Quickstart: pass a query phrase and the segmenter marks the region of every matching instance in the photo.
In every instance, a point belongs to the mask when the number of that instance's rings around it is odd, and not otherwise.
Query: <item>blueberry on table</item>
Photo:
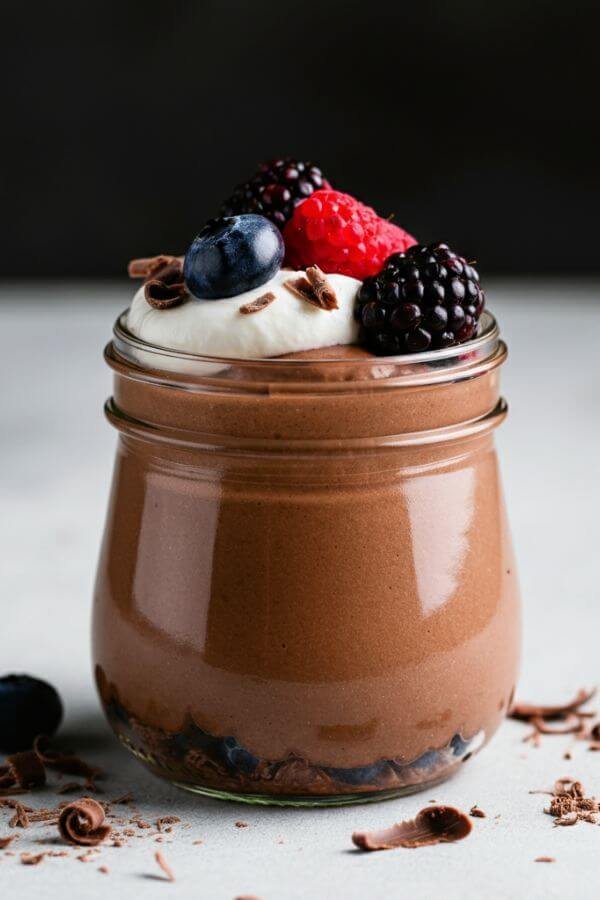
[[[53,687],[44,681],[27,675],[11,674],[0,678],[0,752],[9,753],[25,750],[31,747],[36,736],[43,734],[50,736],[56,731],[62,718],[63,710],[59,695]]]
[[[184,263],[184,278],[189,291],[197,299],[218,299],[238,295],[260,286],[270,280],[282,266],[285,248],[280,231],[272,222],[260,215],[239,215],[214,219],[208,222],[194,240],[187,251]]]

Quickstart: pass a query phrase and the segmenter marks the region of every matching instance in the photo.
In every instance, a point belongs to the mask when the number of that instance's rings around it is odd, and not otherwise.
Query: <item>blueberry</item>
[[[31,748],[35,737],[41,734],[51,736],[57,730],[63,715],[62,704],[58,694],[52,686],[42,680],[26,675],[11,674],[0,678],[0,752],[11,753]]]
[[[328,769],[328,774],[335,780],[354,785],[368,785],[377,784],[382,777],[388,773],[390,763],[386,760],[381,760],[371,765],[349,768],[332,768]]]
[[[284,245],[280,230],[264,216],[249,214],[215,219],[208,222],[189,247],[185,256],[184,267],[184,277],[188,288],[193,296],[199,299],[213,299],[231,297],[258,287],[271,279],[281,267],[284,255]]]
[[[243,747],[239,745],[235,737],[226,737],[221,740],[221,754],[228,768],[248,774],[250,774],[258,767],[259,760]]]

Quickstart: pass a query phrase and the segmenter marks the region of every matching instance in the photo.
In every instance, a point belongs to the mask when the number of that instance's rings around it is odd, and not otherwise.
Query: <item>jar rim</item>
[[[107,348],[106,360],[113,369],[124,371],[141,380],[164,380],[172,384],[190,387],[208,386],[212,389],[260,391],[275,385],[287,391],[311,389],[333,391],[368,389],[372,387],[413,386],[444,383],[474,377],[502,363],[507,353],[494,316],[486,310],[481,317],[477,336],[467,342],[444,349],[396,356],[328,357],[291,358],[283,356],[271,358],[235,358],[195,354],[154,345],[134,335],[127,327],[127,311],[123,312],[115,322],[112,341]]]

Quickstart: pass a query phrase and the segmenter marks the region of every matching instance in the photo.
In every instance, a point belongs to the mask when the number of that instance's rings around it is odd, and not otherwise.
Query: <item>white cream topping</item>
[[[331,274],[326,277],[336,295],[339,308],[332,310],[322,310],[299,297],[283,285],[285,281],[302,276],[306,273],[282,269],[268,282],[252,290],[234,297],[214,300],[190,300],[176,307],[160,310],[152,307],[145,301],[143,286],[135,294],[126,321],[131,332],[148,343],[193,354],[237,358],[265,358],[331,346],[353,344],[357,339],[357,327],[353,315],[356,294],[361,282],[345,275]],[[276,299],[261,311],[244,315],[239,308],[268,292],[274,293]]]

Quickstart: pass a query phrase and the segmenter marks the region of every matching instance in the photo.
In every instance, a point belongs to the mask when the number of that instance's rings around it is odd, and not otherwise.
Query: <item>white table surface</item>
[[[148,899],[167,896],[229,900],[248,891],[266,900],[429,897],[440,889],[445,898],[588,897],[597,891],[600,861],[600,828],[583,823],[571,828],[555,828],[542,811],[545,797],[527,793],[533,788],[549,788],[558,776],[580,777],[590,793],[600,794],[600,755],[577,745],[571,763],[562,759],[569,738],[547,738],[539,750],[522,743],[524,726],[507,721],[489,747],[454,779],[431,792],[433,799],[468,809],[476,802],[489,816],[474,822],[473,835],[459,844],[367,854],[352,851],[351,832],[412,816],[430,799],[430,794],[361,807],[318,811],[257,808],[200,799],[170,787],[149,775],[119,746],[102,718],[92,684],[88,637],[92,586],[116,439],[100,412],[111,383],[101,356],[115,314],[127,304],[130,287],[126,284],[4,285],[0,290],[1,373],[0,670],[38,673],[60,689],[68,711],[62,734],[80,753],[107,770],[106,797],[132,789],[145,818],[177,813],[191,828],[177,827],[173,843],[158,845],[151,839],[133,840],[131,849],[103,848],[97,864],[84,865],[72,859],[47,859],[38,867],[21,866],[18,855],[0,859],[0,896],[51,899],[66,888],[67,896],[100,897],[110,888],[119,898],[129,891]],[[524,597],[524,657],[519,693],[523,699],[556,702],[599,680],[600,586],[600,293],[598,285],[526,282],[493,284],[487,295],[512,351],[502,381],[511,412],[498,438]],[[160,845],[176,873],[174,885],[158,879],[153,854]],[[16,851],[45,849],[34,840],[50,832],[35,826],[21,834]],[[557,857],[553,865],[533,863],[539,854]],[[51,806],[55,798],[48,792],[32,803]],[[5,813],[0,811],[0,835],[8,833]],[[240,818],[250,823],[244,830],[233,825]],[[97,872],[100,864],[109,866],[109,876]]]

